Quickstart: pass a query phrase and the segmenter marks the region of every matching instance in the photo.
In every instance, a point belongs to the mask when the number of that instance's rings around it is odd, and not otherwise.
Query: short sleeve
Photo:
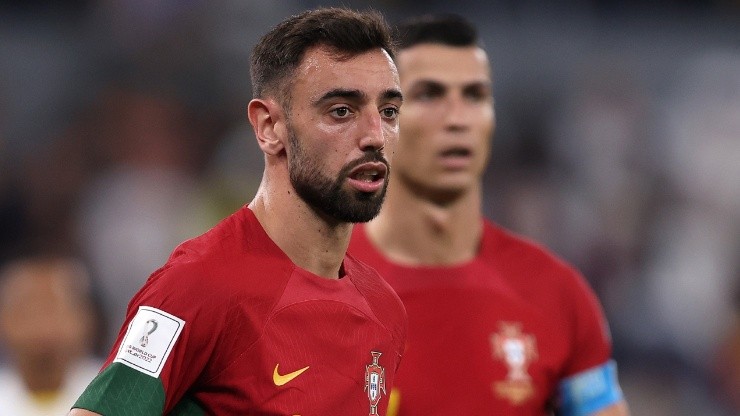
[[[611,334],[602,307],[597,297],[583,276],[573,269],[567,268],[569,275],[569,281],[567,297],[568,308],[572,324],[573,336],[573,347],[564,372],[564,378],[590,368],[607,363],[611,358]]]
[[[100,374],[94,379],[74,406],[110,416],[159,415],[167,413],[178,404],[190,388],[212,371],[217,371],[209,360],[220,337],[225,321],[225,298],[209,285],[203,283],[208,280],[208,275],[202,266],[197,263],[165,267],[154,273],[129,304],[126,320]]]

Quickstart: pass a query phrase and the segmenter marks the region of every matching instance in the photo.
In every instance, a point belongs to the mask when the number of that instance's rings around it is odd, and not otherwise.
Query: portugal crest
[[[365,379],[365,390],[367,393],[370,404],[370,411],[369,415],[378,415],[377,406],[381,398],[381,394],[386,394],[385,387],[384,368],[379,365],[379,359],[382,354],[383,353],[372,351],[372,363],[366,366]]]
[[[520,323],[501,322],[499,333],[492,334],[490,338],[494,359],[502,360],[506,365],[508,369],[506,380],[494,384],[494,390],[499,396],[508,399],[513,405],[519,405],[534,395],[533,383],[527,369],[530,363],[538,358],[536,343],[533,335],[522,333]]]

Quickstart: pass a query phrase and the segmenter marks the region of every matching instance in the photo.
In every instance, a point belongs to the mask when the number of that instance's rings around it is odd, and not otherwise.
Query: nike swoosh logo
[[[300,375],[310,367],[308,366],[303,368],[283,375],[280,375],[278,371],[279,364],[277,364],[274,370],[273,375],[273,381],[276,386],[282,386],[286,384],[294,379]]]

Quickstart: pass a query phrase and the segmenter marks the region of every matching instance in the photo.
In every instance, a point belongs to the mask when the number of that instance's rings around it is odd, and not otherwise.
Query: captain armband
[[[605,364],[577,374],[562,381],[559,386],[560,414],[564,416],[588,416],[611,405],[619,402],[624,398],[618,382],[616,364],[615,360],[610,360]]]

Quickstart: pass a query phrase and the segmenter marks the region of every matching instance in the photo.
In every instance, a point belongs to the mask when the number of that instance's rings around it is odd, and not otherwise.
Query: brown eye
[[[491,92],[490,88],[484,85],[476,85],[465,88],[463,91],[463,94],[466,99],[473,102],[477,102],[484,101],[488,100],[491,96]]]
[[[332,112],[336,117],[340,118],[344,118],[350,115],[350,111],[349,108],[345,107],[340,107],[333,109]]]
[[[444,89],[438,86],[427,86],[426,88],[422,89],[415,94],[413,97],[420,101],[430,101],[437,98],[441,97],[444,93]]]
[[[439,82],[431,80],[421,80],[412,84],[409,90],[409,97],[413,100],[421,102],[429,102],[442,98],[447,92],[447,87]]]
[[[397,118],[399,113],[399,109],[395,107],[388,107],[381,110],[381,114],[386,118],[392,120]]]

